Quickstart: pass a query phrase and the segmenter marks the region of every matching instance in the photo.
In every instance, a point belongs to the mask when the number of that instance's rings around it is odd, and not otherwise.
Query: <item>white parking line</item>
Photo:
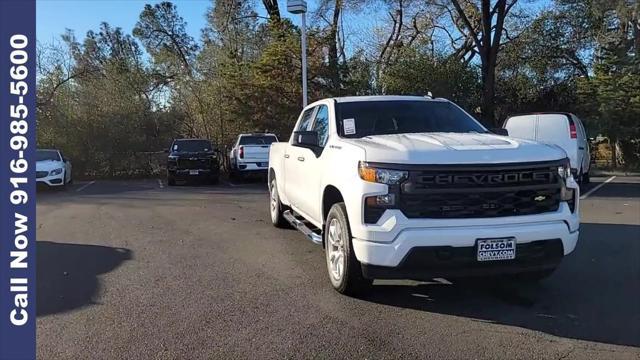
[[[164,188],[164,187],[163,183],[161,179],[158,179],[158,182],[159,186],[161,189]]]
[[[92,181],[84,185],[77,189],[76,188],[76,192],[79,192],[83,190],[96,182],[95,180],[93,181]]]
[[[616,176],[612,176],[606,180],[593,188],[586,193],[581,196],[580,198],[581,200],[585,199],[590,195],[601,188],[602,187],[606,184],[610,182],[616,178]]]

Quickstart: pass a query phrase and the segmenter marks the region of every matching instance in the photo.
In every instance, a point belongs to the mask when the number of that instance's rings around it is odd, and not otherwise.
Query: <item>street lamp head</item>
[[[305,0],[287,0],[287,11],[293,14],[302,14],[307,12],[307,4]]]

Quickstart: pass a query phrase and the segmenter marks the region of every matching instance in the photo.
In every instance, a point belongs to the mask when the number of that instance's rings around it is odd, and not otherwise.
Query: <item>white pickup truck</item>
[[[300,115],[289,142],[271,144],[269,160],[270,213],[273,224],[279,227],[292,225],[325,249],[327,267],[331,284],[340,293],[353,294],[369,289],[374,279],[430,279],[434,277],[454,278],[472,276],[495,276],[502,281],[535,281],[550,275],[563,258],[575,249],[579,234],[579,189],[571,174],[566,153],[555,146],[493,134],[455,104],[447,100],[408,96],[374,96],[323,99],[307,106]]]
[[[271,144],[278,141],[276,134],[262,133],[253,133],[251,134],[240,134],[229,155],[230,164],[232,177],[236,177],[242,174],[257,172],[261,172],[266,173],[268,168],[269,154],[269,148]]]

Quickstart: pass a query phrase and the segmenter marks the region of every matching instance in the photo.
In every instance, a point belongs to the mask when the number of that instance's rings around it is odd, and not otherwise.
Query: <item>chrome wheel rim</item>
[[[276,221],[278,208],[277,189],[275,183],[272,183],[270,194],[270,209],[272,220]]]
[[[326,250],[327,252],[327,261],[330,275],[334,281],[341,281],[344,273],[345,263],[345,249],[344,245],[345,243],[343,233],[340,222],[335,218],[330,221],[327,235],[328,245]]]

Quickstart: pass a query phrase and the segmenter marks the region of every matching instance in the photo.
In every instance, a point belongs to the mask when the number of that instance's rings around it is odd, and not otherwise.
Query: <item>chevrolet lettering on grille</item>
[[[472,184],[477,185],[524,183],[530,182],[543,183],[550,183],[553,179],[553,173],[550,171],[524,171],[522,172],[517,172],[490,174],[449,174],[427,175],[421,177],[421,182],[426,185]]]

